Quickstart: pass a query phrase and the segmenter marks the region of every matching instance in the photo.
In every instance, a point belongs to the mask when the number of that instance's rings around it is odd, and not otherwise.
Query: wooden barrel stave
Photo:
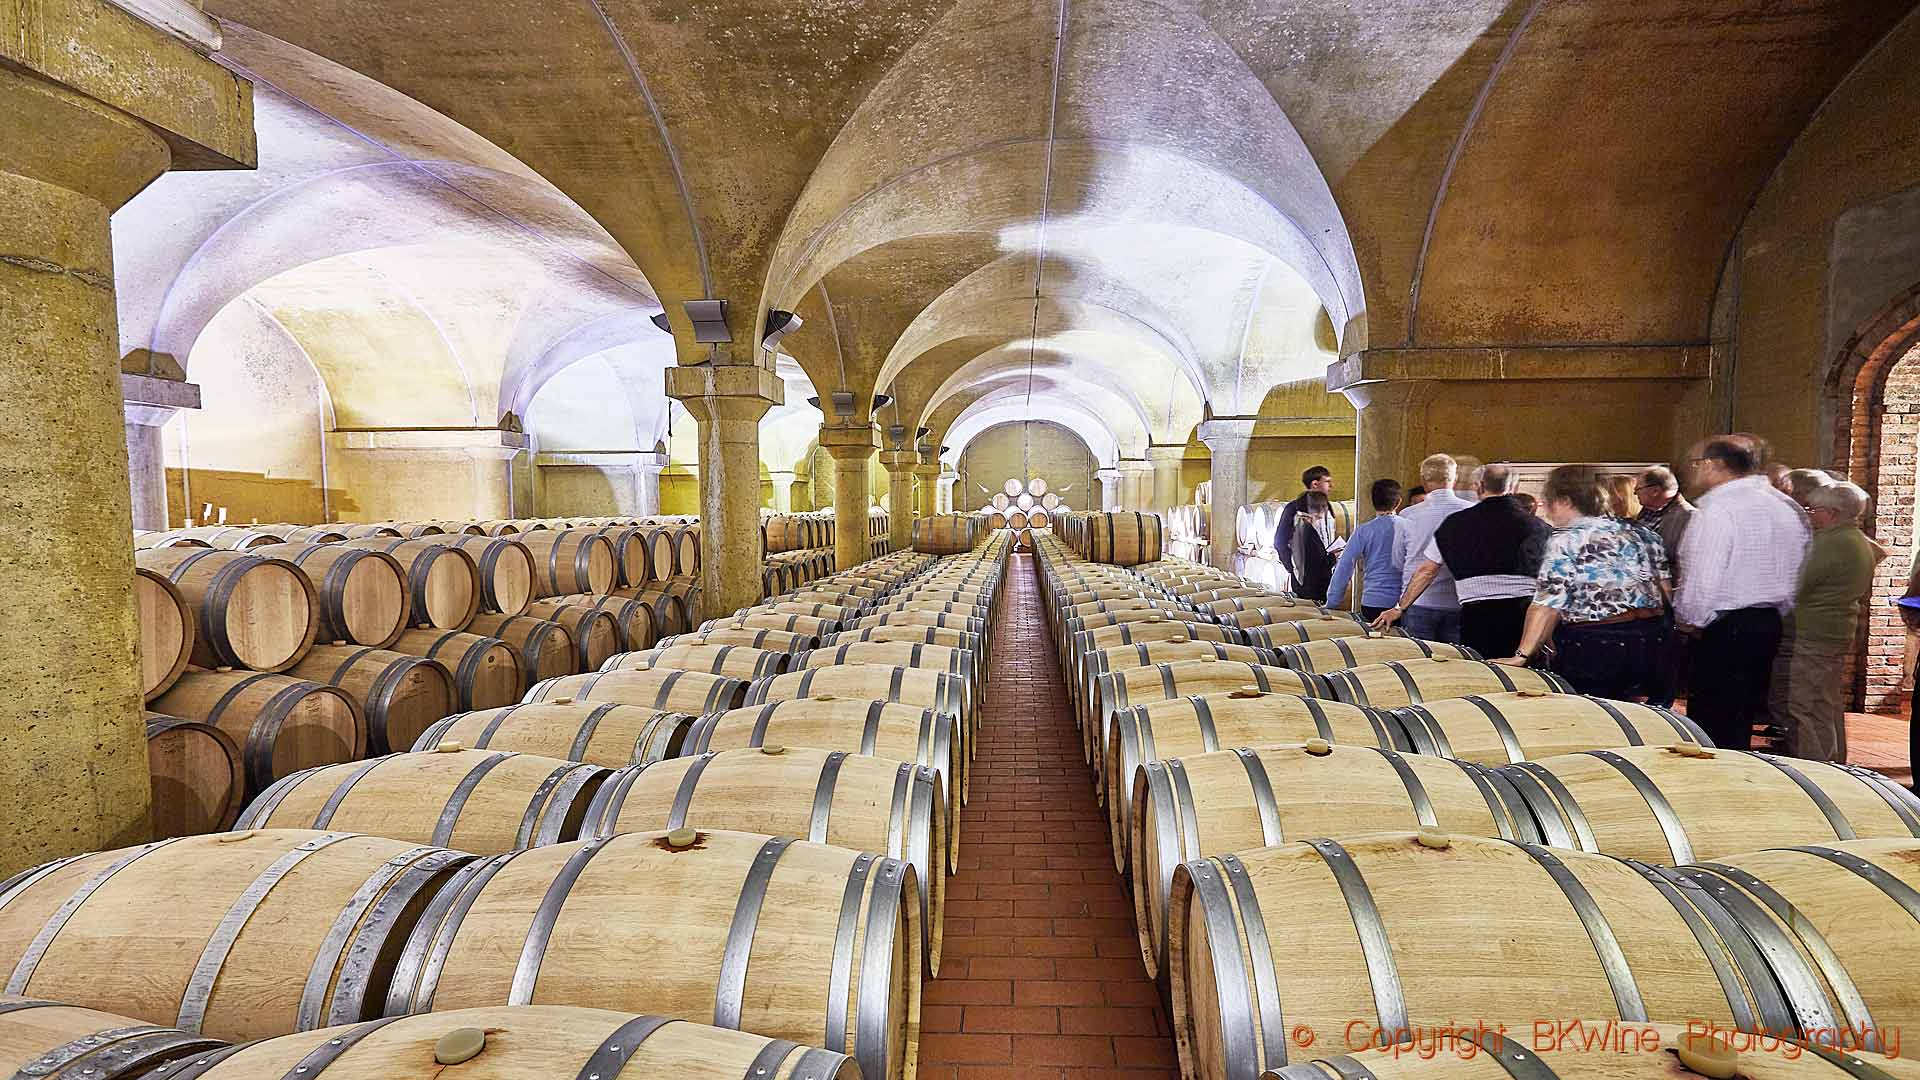
[[[1669,710],[1633,703],[1572,694],[1519,691],[1477,694],[1434,700],[1390,710],[1417,752],[1467,759],[1493,765],[1620,746],[1663,745],[1688,741],[1711,745],[1709,738],[1690,719]]]
[[[1574,693],[1565,681],[1549,672],[1474,661],[1437,657],[1424,659],[1386,662],[1330,672],[1324,678],[1332,696],[1348,703],[1387,708],[1421,704],[1425,701],[1501,692]]]
[[[611,658],[601,667],[603,671],[626,670],[678,669],[695,671],[749,681],[786,672],[790,662],[808,654],[799,654],[731,645],[676,644],[648,650],[624,653]]]
[[[411,748],[417,752],[433,750],[446,740],[475,750],[498,749],[616,768],[675,756],[696,717],[615,702],[590,703],[561,698],[546,703],[513,705],[495,709],[462,713],[447,717],[426,730]]]
[[[525,697],[526,704],[568,698],[582,702],[616,701],[661,710],[705,715],[735,708],[741,704],[749,685],[741,680],[676,669],[661,669],[588,673],[548,680],[534,686]]]

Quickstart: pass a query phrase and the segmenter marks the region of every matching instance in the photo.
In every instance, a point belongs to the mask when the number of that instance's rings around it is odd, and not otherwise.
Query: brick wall
[[[1908,573],[1913,561],[1916,465],[1920,461],[1920,347],[1905,351],[1884,368],[1884,379],[1875,380],[1882,373],[1869,367],[1855,387],[1853,430],[1848,433],[1850,455],[1857,464],[1853,472],[1874,498],[1866,529],[1893,553],[1876,570],[1874,588],[1862,633],[1863,663],[1857,663],[1854,684],[1861,706],[1872,712],[1897,712],[1901,704],[1905,679],[1906,631],[1894,608],[1894,600],[1905,593]]]

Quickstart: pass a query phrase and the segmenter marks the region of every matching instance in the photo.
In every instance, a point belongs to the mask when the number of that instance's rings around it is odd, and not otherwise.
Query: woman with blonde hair
[[[1633,520],[1641,510],[1635,489],[1634,477],[1627,475],[1613,475],[1604,478],[1610,516],[1626,520]]]

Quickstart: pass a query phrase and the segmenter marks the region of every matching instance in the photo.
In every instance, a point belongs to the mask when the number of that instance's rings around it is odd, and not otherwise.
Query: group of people
[[[1563,465],[1548,473],[1538,498],[1515,491],[1512,468],[1498,463],[1475,468],[1463,492],[1456,459],[1435,453],[1420,465],[1420,485],[1407,492],[1396,479],[1375,480],[1368,494],[1376,515],[1343,540],[1335,534],[1330,506],[1331,473],[1319,466],[1302,476],[1307,490],[1283,510],[1276,539],[1303,597],[1337,603],[1354,587],[1362,617],[1379,630],[1397,626],[1416,638],[1464,645],[1496,664],[1549,667],[1583,693],[1669,706],[1684,690],[1689,716],[1720,746],[1748,750],[1757,723],[1777,729],[1793,757],[1846,760],[1842,672],[1878,562],[1888,554],[1858,527],[1869,501],[1861,487],[1818,471],[1772,467],[1764,440],[1737,434],[1708,438],[1693,448],[1686,466],[1699,502],[1688,502],[1674,471],[1656,465],[1631,478],[1609,476],[1591,465]]]

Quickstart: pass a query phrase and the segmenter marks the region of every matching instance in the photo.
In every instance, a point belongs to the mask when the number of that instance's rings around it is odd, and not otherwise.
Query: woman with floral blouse
[[[1663,544],[1653,531],[1607,514],[1608,500],[1603,475],[1590,465],[1568,465],[1555,468],[1546,479],[1541,499],[1556,530],[1549,538],[1517,655],[1493,662],[1522,667],[1546,652],[1547,666],[1583,693],[1622,700],[1651,692],[1671,627],[1667,605],[1671,595],[1671,575]]]

